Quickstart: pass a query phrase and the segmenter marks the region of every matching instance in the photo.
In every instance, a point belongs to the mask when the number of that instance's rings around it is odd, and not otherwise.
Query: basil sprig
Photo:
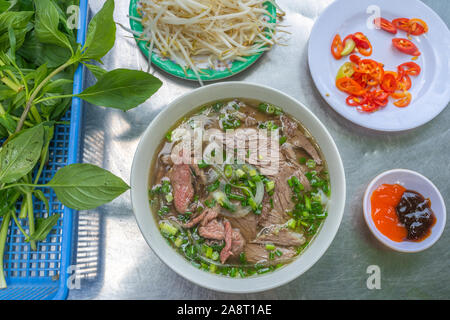
[[[44,241],[58,221],[60,214],[51,214],[45,190],[52,189],[61,203],[68,207],[79,210],[92,209],[111,201],[130,188],[124,181],[106,170],[90,164],[73,164],[60,168],[47,184],[37,184],[50,156],[49,147],[54,134],[54,128],[71,105],[74,72],[82,62],[98,81],[75,96],[96,105],[127,111],[143,103],[161,87],[162,81],[143,71],[124,69],[108,71],[101,67],[101,59],[113,48],[116,37],[116,26],[113,18],[114,0],[107,0],[100,11],[90,21],[84,46],[76,43],[76,36],[68,21],[74,20],[66,14],[71,5],[79,3],[75,0],[46,0],[24,1],[0,0],[0,217],[2,221],[0,227],[0,289],[6,287],[3,269],[3,256],[9,225],[15,223],[33,251],[37,249],[36,241]],[[37,199],[44,203],[48,215],[35,219],[33,202]],[[28,230],[22,228],[21,218],[27,220]],[[16,215],[16,207],[20,207],[20,214]]]

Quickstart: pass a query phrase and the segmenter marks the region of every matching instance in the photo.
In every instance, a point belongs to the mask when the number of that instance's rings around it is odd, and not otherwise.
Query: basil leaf
[[[96,105],[120,109],[126,111],[135,107],[143,103],[161,87],[162,83],[159,79],[148,73],[142,71],[123,69],[116,69],[106,73],[98,79],[97,83],[86,89],[81,94],[75,95],[85,100]]]
[[[0,190],[0,199],[2,199],[2,201],[0,201],[0,217],[7,213],[9,211],[14,208],[14,207],[18,197],[14,198],[14,195],[16,195],[18,191],[14,189],[7,189],[5,190]]]
[[[51,44],[45,44],[39,41],[34,30],[27,35],[26,40],[18,51],[17,53],[27,60],[36,65],[36,67],[46,63],[48,68],[54,68],[59,66],[66,62],[71,56],[70,49],[61,47]]]
[[[114,45],[115,41],[116,26],[113,19],[114,5],[114,0],[107,0],[100,11],[93,17],[88,26],[88,30],[84,47],[83,48],[83,60],[88,60],[90,59],[99,60],[111,50]]]
[[[91,72],[97,80],[106,73],[108,71],[96,65],[91,64],[83,63]]]
[[[85,210],[92,209],[111,201],[129,189],[129,186],[121,179],[106,170],[90,164],[73,164],[64,167],[57,171],[52,180],[45,187],[52,187],[58,199],[66,206],[78,210]]]
[[[43,89],[42,88],[42,93],[48,93],[46,92],[55,93],[61,93],[67,91],[72,88],[73,84],[73,80],[61,78],[61,79],[54,80],[45,85]]]
[[[8,35],[10,44],[10,54],[14,61],[15,61],[15,56],[17,40],[16,37],[14,30],[11,25],[8,28]]]
[[[4,0],[0,0],[0,12],[3,12],[8,10],[11,5],[8,1]]]
[[[66,35],[58,30],[59,20],[59,15],[57,10],[54,4],[51,0],[41,0],[35,1],[36,11],[35,28],[36,34],[40,42],[52,44],[62,47],[66,47],[72,50],[72,47]]]
[[[13,133],[15,132],[15,129],[17,125],[17,123],[9,114],[5,113],[1,115],[0,116],[0,125],[2,125],[8,132]]]
[[[35,90],[40,83],[41,82],[44,80],[47,75],[48,72],[47,65],[44,63],[34,71],[34,85],[33,90]]]
[[[43,241],[45,240],[50,232],[57,223],[60,217],[60,214],[55,214],[45,218],[38,218],[36,224],[36,229],[34,233],[30,235],[30,239],[27,240]]]
[[[8,142],[0,151],[0,182],[5,183],[11,183],[16,181],[28,173],[33,169],[40,157],[44,141],[44,129],[41,124],[30,129],[24,130]]]
[[[0,85],[0,101],[2,101],[10,98],[14,96],[15,96],[16,92],[5,85],[1,84]]]
[[[7,34],[8,27],[12,27],[14,29],[24,29],[28,23],[31,19],[34,13],[33,11],[22,11],[18,12],[12,11],[8,11],[0,14],[0,34]]]

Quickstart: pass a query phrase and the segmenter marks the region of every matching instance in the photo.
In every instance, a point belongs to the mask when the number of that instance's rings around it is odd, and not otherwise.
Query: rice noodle
[[[143,30],[138,39],[146,42],[150,53],[155,49],[160,55],[171,59],[181,66],[185,72],[188,67],[192,70],[202,85],[201,74],[203,72],[197,63],[199,59],[208,62],[209,67],[214,66],[214,62],[245,61],[247,57],[269,50],[277,42],[274,35],[279,27],[278,23],[269,23],[267,18],[268,13],[264,5],[265,2],[269,2],[276,7],[280,15],[284,15],[273,0],[140,0],[138,9],[141,19],[132,18],[143,25]]]

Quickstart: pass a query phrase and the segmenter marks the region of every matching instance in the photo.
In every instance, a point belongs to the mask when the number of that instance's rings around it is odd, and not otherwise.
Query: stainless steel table
[[[277,46],[248,70],[231,79],[265,84],[283,91],[306,104],[327,127],[338,145],[345,166],[347,182],[347,201],[344,217],[337,236],[324,256],[307,272],[299,278],[280,288],[257,294],[235,295],[214,292],[195,285],[179,276],[157,258],[140,233],[132,211],[129,192],[113,202],[91,212],[80,212],[74,260],[78,267],[79,289],[70,290],[69,299],[315,299],[395,299],[450,298],[450,229],[448,225],[438,243],[424,252],[415,254],[401,254],[386,249],[371,235],[365,224],[362,214],[362,197],[366,186],[372,177],[387,169],[400,167],[416,170],[431,179],[440,190],[449,208],[450,188],[448,181],[450,177],[450,108],[446,108],[436,119],[413,131],[396,134],[382,134],[358,127],[335,113],[320,96],[313,83],[307,63],[307,43],[314,21],[332,0],[278,0],[287,13],[284,23],[292,33],[287,47]],[[180,80],[156,69],[155,74],[165,83],[158,93],[140,107],[126,113],[119,111],[85,105],[84,130],[83,161],[102,166],[129,181],[131,164],[140,136],[159,111],[178,96],[197,87],[197,83]],[[122,29],[118,27],[116,45],[104,60],[106,69],[122,67],[146,70],[147,66],[145,58],[138,50],[134,40]],[[381,272],[381,289],[368,290],[366,283],[368,276],[367,267],[371,265],[379,265]],[[450,21],[450,0],[425,0],[444,20],[448,25]],[[116,0],[115,20],[128,26],[127,16],[129,0]],[[90,0],[91,15],[99,10],[104,1]],[[95,80],[91,77],[87,77],[87,85]]]

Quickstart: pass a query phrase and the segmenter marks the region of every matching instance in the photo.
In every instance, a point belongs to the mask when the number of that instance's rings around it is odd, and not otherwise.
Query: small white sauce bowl
[[[446,222],[446,207],[442,196],[434,184],[428,179],[422,175],[414,171],[403,169],[394,169],[384,172],[375,177],[369,184],[365,192],[363,200],[363,210],[365,220],[370,230],[377,239],[385,245],[393,250],[406,253],[419,252],[431,247],[440,237],[444,230]],[[391,240],[380,232],[377,228],[372,218],[371,197],[372,193],[383,184],[397,184],[401,185],[407,189],[418,192],[431,201],[431,208],[434,213],[436,219],[436,223],[432,228],[431,233],[427,238],[419,242],[409,241],[396,242]]]

